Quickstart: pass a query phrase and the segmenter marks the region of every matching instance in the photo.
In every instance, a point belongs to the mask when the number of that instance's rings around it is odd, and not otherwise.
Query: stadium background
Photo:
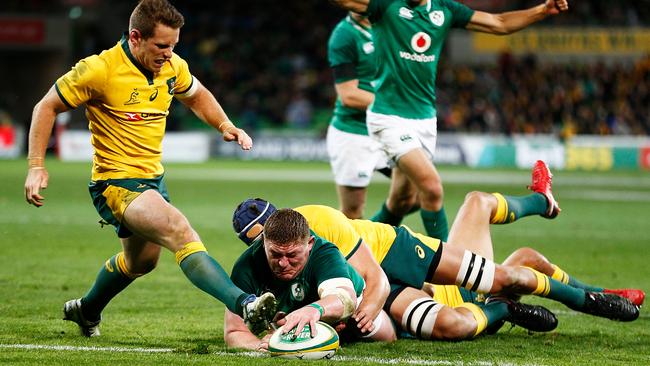
[[[569,13],[546,20],[525,31],[503,39],[459,30],[451,35],[441,59],[438,78],[438,126],[440,133],[462,133],[440,139],[438,162],[476,166],[528,166],[532,155],[545,157],[553,167],[575,169],[650,168],[650,24],[650,1],[592,1],[573,2]],[[258,151],[243,158],[326,160],[322,142],[335,96],[325,55],[329,32],[345,13],[323,0],[285,1],[255,0],[245,4],[224,1],[209,3],[194,0],[177,2],[187,20],[176,52],[188,60],[193,73],[215,94],[231,118],[258,138]],[[13,124],[25,132],[33,105],[57,78],[79,59],[112,46],[126,29],[133,1],[71,0],[47,1],[6,1],[0,3],[0,67],[6,87],[0,93],[1,125]],[[168,131],[205,131],[209,136],[209,145],[201,157],[238,154],[234,148],[217,144],[219,138],[186,109],[174,104],[168,123]],[[473,8],[497,12],[531,6],[539,1],[509,0],[465,0]],[[76,150],[86,137],[82,135],[78,139],[64,140],[64,157],[81,160],[89,152]],[[59,119],[69,129],[85,129],[86,123],[81,109]],[[6,145],[0,154],[13,157],[23,152],[23,144],[9,152]],[[575,135],[606,136],[600,139],[572,139]],[[19,131],[13,140],[22,144],[25,134]],[[483,135],[482,139],[465,141],[464,136]],[[282,151],[277,150],[278,140],[286,142]],[[4,142],[12,139],[3,131]]]

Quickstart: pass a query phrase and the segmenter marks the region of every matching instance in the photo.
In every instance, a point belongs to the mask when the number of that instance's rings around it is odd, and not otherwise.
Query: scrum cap
[[[275,206],[259,197],[254,199],[248,199],[239,204],[233,214],[233,227],[239,238],[248,245],[250,245],[259,233],[255,233],[255,235],[248,235],[250,230],[258,223],[264,225],[269,216],[276,211]]]

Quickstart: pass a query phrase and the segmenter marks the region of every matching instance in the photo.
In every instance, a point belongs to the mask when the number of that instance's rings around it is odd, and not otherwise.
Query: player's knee
[[[543,259],[540,254],[540,253],[531,248],[524,247],[516,250],[511,254],[507,260],[509,265],[528,266],[528,267],[537,268],[540,261],[543,261]]]
[[[466,194],[464,201],[464,205],[472,209],[473,211],[478,210],[483,210],[490,207],[490,203],[489,196],[484,192],[477,191],[473,191]]]
[[[342,206],[341,210],[346,217],[352,219],[359,219],[363,217],[363,213],[364,205],[362,204],[349,204],[349,203],[343,206]]]
[[[472,317],[468,317],[453,309],[446,306],[439,314],[434,327],[434,338],[445,340],[460,340],[469,338],[473,336],[476,330],[477,325],[475,319]]]

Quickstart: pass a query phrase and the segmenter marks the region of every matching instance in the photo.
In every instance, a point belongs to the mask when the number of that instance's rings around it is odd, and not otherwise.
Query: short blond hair
[[[143,39],[147,39],[153,36],[156,25],[161,24],[176,29],[180,29],[184,24],[184,18],[180,12],[167,0],[141,0],[131,14],[129,22],[129,31],[136,29],[140,32]]]

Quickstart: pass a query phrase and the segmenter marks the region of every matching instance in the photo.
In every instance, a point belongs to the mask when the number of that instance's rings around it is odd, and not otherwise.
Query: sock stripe
[[[508,205],[507,201],[503,195],[499,193],[491,193],[497,200],[497,206],[496,211],[494,215],[490,217],[490,224],[501,224],[505,223],[508,217]]]
[[[179,265],[185,258],[192,254],[199,252],[207,252],[207,250],[203,243],[197,241],[195,242],[190,242],[185,244],[182,249],[181,249],[175,253],[176,261]]]
[[[552,278],[565,284],[569,284],[569,277],[567,273],[556,265],[552,264],[554,271],[550,278]]]
[[[475,332],[474,337],[475,337],[484,331],[487,327],[488,323],[488,319],[484,311],[480,307],[472,303],[466,302],[456,307],[457,308],[461,307],[467,309],[471,312],[475,319],[477,323],[477,328]]]
[[[537,287],[532,294],[541,296],[546,297],[550,292],[550,284],[549,277],[539,272],[532,268],[528,267],[523,267],[532,271],[537,279]]]

